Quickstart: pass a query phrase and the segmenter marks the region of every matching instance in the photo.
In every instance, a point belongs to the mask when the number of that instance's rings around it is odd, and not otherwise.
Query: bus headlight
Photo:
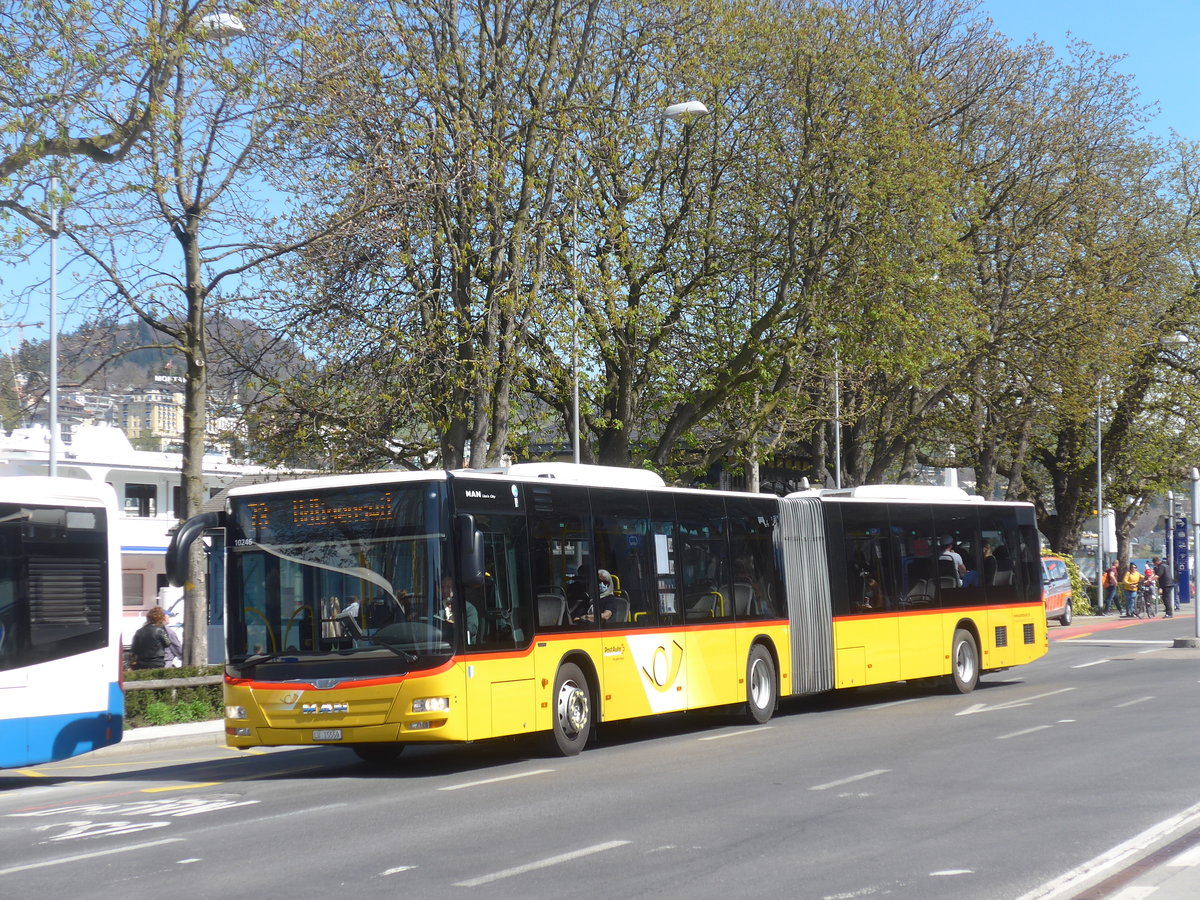
[[[225,706],[225,718],[229,719],[240,720],[247,718],[245,708],[242,706]]]
[[[412,704],[412,713],[423,713],[448,711],[449,707],[449,697],[432,697],[430,698],[419,698],[414,700]]]

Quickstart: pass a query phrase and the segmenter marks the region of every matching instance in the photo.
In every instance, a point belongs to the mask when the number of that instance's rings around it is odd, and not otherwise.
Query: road
[[[409,750],[394,766],[372,767],[333,747],[240,753],[209,744],[133,747],[0,776],[0,895],[10,897],[136,898],[325,897],[352,889],[355,897],[712,897],[890,898],[1181,897],[1180,881],[1155,887],[1177,871],[1159,865],[1200,844],[1200,766],[1195,759],[1200,707],[1200,651],[1171,649],[1172,638],[1195,634],[1191,616],[1170,621],[1079,620],[1070,629],[1052,625],[1050,654],[1030,666],[987,676],[971,696],[902,685],[789,701],[767,727],[751,727],[722,714],[691,715],[603,728],[600,743],[573,760],[538,755],[522,742]]]

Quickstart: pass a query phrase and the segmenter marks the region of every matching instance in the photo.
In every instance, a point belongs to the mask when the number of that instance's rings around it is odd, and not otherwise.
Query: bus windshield
[[[437,483],[364,486],[259,495],[253,498],[231,500],[229,589],[227,597],[227,653],[231,666],[244,667],[270,663],[296,665],[343,657],[386,659],[387,663],[368,672],[403,671],[447,657],[470,636],[447,566],[444,489]]]
[[[109,622],[107,582],[107,522],[103,508],[52,507],[0,502],[0,671],[63,658],[107,646]]]

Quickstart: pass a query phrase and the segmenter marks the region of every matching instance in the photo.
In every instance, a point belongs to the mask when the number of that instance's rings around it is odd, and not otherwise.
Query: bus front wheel
[[[351,745],[351,749],[362,761],[373,764],[381,764],[390,763],[400,756],[406,746],[402,743],[367,743]]]
[[[959,693],[969,693],[974,690],[979,680],[980,668],[979,650],[972,633],[962,628],[955,630],[952,647],[952,684]]]
[[[579,754],[586,744],[591,732],[592,718],[590,693],[587,681],[580,669],[571,662],[560,666],[555,682],[553,702],[553,721],[552,730],[555,748],[562,756],[573,756]]]
[[[770,720],[775,710],[778,696],[778,684],[774,665],[770,653],[760,644],[756,644],[752,647],[748,658],[746,676],[746,705],[748,718],[754,723],[763,724]]]

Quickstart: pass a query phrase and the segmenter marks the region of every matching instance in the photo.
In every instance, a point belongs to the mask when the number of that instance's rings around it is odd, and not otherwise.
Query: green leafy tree
[[[273,192],[297,106],[321,91],[348,60],[315,58],[322,46],[313,36],[338,25],[337,16],[316,5],[273,4],[271,14],[247,18],[247,34],[205,43],[173,59],[171,76],[141,140],[118,162],[79,173],[63,234],[104,283],[105,314],[129,310],[165,339],[163,346],[183,359],[185,384],[182,481],[185,517],[199,512],[206,499],[202,478],[209,399],[209,320],[218,310],[253,300],[257,287],[252,276],[269,263],[331,234],[360,208],[347,202],[340,214],[313,221],[304,215],[261,214],[282,202]],[[201,624],[208,622],[201,555],[195,548],[186,593],[187,622]],[[185,635],[185,661],[206,661],[206,628],[193,627]]]
[[[213,30],[205,18],[219,9],[217,0],[156,0],[138,5],[79,2],[75,0],[25,0],[7,3],[0,35],[0,119],[0,209],[15,214],[47,233],[51,228],[45,201],[51,172],[65,172],[69,163],[111,163],[124,159],[153,122],[171,79],[195,42]]]

